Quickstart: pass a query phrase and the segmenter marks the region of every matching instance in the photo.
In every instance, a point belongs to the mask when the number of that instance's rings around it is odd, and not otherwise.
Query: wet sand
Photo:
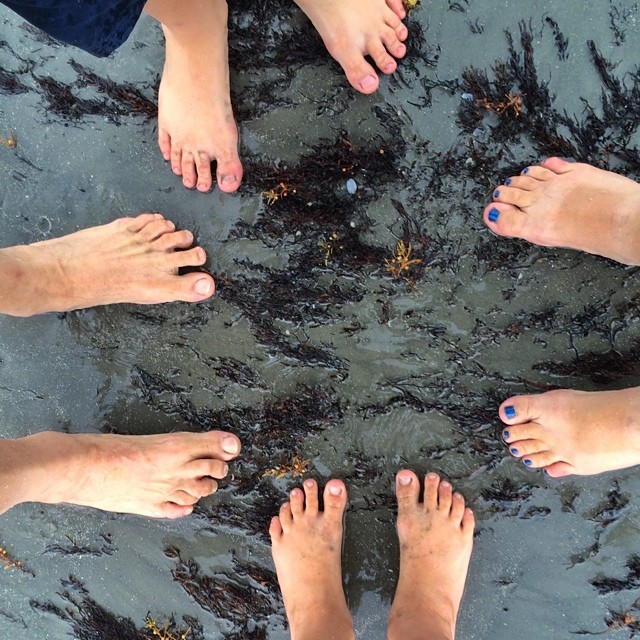
[[[420,5],[408,18],[412,44],[406,61],[373,97],[355,95],[298,12],[281,2],[264,18],[259,2],[235,7],[232,34],[232,79],[247,171],[238,195],[189,193],[160,158],[153,118],[122,114],[116,101],[79,82],[72,60],[117,84],[130,82],[152,101],[162,62],[161,33],[151,20],[143,19],[126,45],[109,59],[97,60],[74,49],[44,42],[4,8],[0,67],[25,84],[24,93],[0,92],[0,137],[15,131],[17,148],[0,147],[0,208],[6,245],[41,240],[144,211],[158,211],[197,234],[219,286],[215,299],[199,305],[121,306],[25,319],[0,318],[0,437],[16,437],[46,428],[80,432],[150,433],[232,427],[247,444],[230,480],[192,516],[173,523],[62,506],[20,505],[0,519],[0,543],[26,570],[0,571],[0,638],[68,638],[109,612],[97,638],[137,638],[148,614],[161,623],[173,614],[178,628],[203,638],[288,638],[265,535],[269,517],[300,478],[264,474],[301,456],[315,478],[344,477],[351,494],[345,546],[346,587],[359,638],[383,638],[397,567],[392,475],[401,467],[437,471],[455,482],[477,514],[477,539],[459,625],[461,640],[566,638],[608,631],[607,638],[627,638],[639,630],[637,605],[638,473],[633,469],[592,478],[549,479],[510,458],[499,439],[498,404],[510,394],[555,388],[606,389],[640,385],[635,356],[638,348],[637,270],[565,249],[542,249],[492,236],[480,218],[493,186],[559,146],[577,159],[607,166],[637,179],[638,120],[630,96],[640,52],[640,28],[634,3],[547,2],[540,10],[509,0],[478,8],[467,2]],[[525,94],[521,116],[482,109],[464,72],[473,66],[494,82],[511,59],[517,77],[508,91]],[[611,65],[625,98],[597,140],[587,103],[601,119],[603,82],[593,62],[589,40]],[[49,77],[70,86],[74,97],[102,101],[98,115],[56,111],[37,79]],[[410,244],[419,263],[395,280],[385,267],[399,239]],[[263,193],[293,175],[297,194],[269,203]],[[526,65],[519,21],[531,35],[536,77]],[[299,172],[311,156],[328,168],[324,174]],[[347,179],[354,179],[359,190],[348,194]],[[550,104],[539,107],[547,84]]]

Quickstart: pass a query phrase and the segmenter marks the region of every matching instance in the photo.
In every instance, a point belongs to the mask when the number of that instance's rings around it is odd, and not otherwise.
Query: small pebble
[[[357,184],[354,179],[349,178],[351,179],[347,180],[346,187],[348,193],[352,195],[356,193],[357,189]]]
[[[461,99],[467,101],[471,102],[475,99],[474,98],[473,94],[469,93],[462,93],[461,95]]]

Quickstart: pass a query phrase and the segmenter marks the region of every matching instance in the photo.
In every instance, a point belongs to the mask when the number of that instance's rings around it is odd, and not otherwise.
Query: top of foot
[[[492,203],[484,209],[484,222],[499,235],[522,238],[538,245],[571,248],[606,257],[628,265],[640,265],[640,186],[634,181],[614,173],[581,163],[570,163],[558,158],[551,158],[536,166],[527,167],[520,175],[509,178],[494,190]]]

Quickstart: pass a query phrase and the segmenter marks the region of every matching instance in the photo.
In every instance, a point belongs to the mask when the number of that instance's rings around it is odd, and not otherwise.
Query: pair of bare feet
[[[191,0],[188,13],[176,0],[148,0],[144,10],[162,23],[166,41],[166,58],[159,93],[158,141],[164,159],[169,162],[174,173],[182,177],[183,185],[206,193],[214,185],[210,164],[216,162],[216,182],[223,192],[233,192],[240,186],[243,170],[238,151],[238,134],[230,98],[227,29],[227,0]],[[323,39],[330,53],[342,67],[349,81],[355,89],[368,95],[378,89],[379,79],[374,67],[364,57],[370,56],[380,72],[390,75],[397,67],[396,60],[405,56],[408,32],[402,21],[406,14],[401,0],[296,0],[296,4],[305,12]]]
[[[528,167],[495,189],[492,203],[485,208],[484,219],[488,227],[499,235],[524,239],[539,245],[567,247],[610,258],[627,265],[640,265],[640,185],[628,178],[587,165],[551,158],[536,166]],[[531,468],[542,468],[551,478],[572,474],[589,475],[640,464],[640,387],[626,390],[588,393],[568,390],[559,390],[537,395],[511,397],[500,406],[499,415],[505,426],[502,436],[512,455]]]
[[[464,589],[473,542],[474,516],[461,495],[453,492],[451,485],[433,473],[427,474],[422,493],[419,478],[410,470],[401,470],[396,477],[396,492],[398,503],[398,519],[397,526],[400,548],[400,571],[398,583],[388,622],[388,636],[390,640],[416,640],[428,637],[433,640],[453,640],[458,612]],[[274,560],[290,627],[292,640],[353,640],[355,635],[342,584],[341,559],[344,514],[347,502],[347,492],[343,481],[333,479],[328,482],[323,493],[324,511],[319,508],[318,486],[314,480],[308,479],[303,484],[303,490],[296,488],[290,493],[290,500],[281,507],[279,515],[273,518],[269,531],[272,540]]]

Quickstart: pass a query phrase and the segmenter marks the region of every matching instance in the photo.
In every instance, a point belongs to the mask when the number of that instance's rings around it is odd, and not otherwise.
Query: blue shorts
[[[107,56],[125,42],[133,29],[147,0],[0,0],[4,4],[32,24],[48,34],[55,39],[80,48],[94,55],[102,57]]]

